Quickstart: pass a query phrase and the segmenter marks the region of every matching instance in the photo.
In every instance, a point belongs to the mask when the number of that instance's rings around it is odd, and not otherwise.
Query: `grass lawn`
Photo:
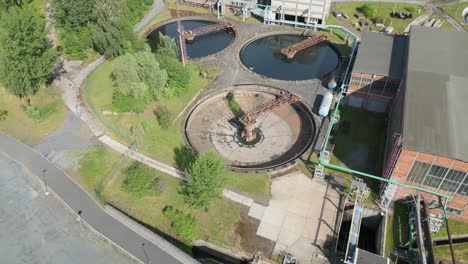
[[[451,5],[447,5],[442,8],[442,9],[458,22],[462,25],[464,26],[465,30],[468,30],[468,25],[463,19],[461,16],[464,8],[468,7],[468,2],[466,2],[464,3],[457,4]]]
[[[117,129],[111,129],[106,125],[108,131],[123,142],[129,145],[131,142],[126,137],[115,131],[119,130],[126,134],[131,135],[131,128],[144,122],[148,124],[148,128],[144,135],[138,136],[133,136],[138,142],[138,150],[158,160],[171,164],[176,164],[176,152],[186,146],[185,145],[182,128],[183,116],[173,123],[173,125],[167,130],[163,129],[159,126],[152,111],[159,105],[165,106],[169,111],[173,120],[178,116],[192,99],[201,89],[209,86],[211,82],[219,74],[219,68],[213,68],[208,70],[208,78],[201,78],[197,70],[193,71],[192,81],[187,93],[180,97],[168,98],[161,99],[160,102],[149,105],[147,110],[139,115],[133,114],[123,114],[116,116],[111,116],[101,117]],[[93,105],[98,113],[101,113],[103,109],[112,109],[112,96],[113,86],[111,75],[113,65],[112,62],[106,62],[89,76],[87,84],[89,102]],[[269,196],[268,174],[246,174],[229,172],[226,186],[267,200]],[[197,67],[193,65],[189,67]]]
[[[394,32],[402,33],[410,22],[426,12],[424,7],[417,5],[411,4],[397,3],[395,10],[397,12],[404,12],[409,13],[404,8],[412,7],[417,11],[413,13],[413,19],[407,19],[405,20],[401,19],[393,18],[392,26],[394,27]],[[331,10],[336,10],[340,12],[344,13],[349,16],[349,22],[353,24],[359,21],[354,15],[358,11],[355,9],[361,6],[366,2],[352,2],[350,3],[335,3]],[[391,2],[386,3],[366,3],[371,7],[375,8],[376,12],[376,16],[384,19],[384,24],[388,26],[391,20],[390,14],[393,10],[395,4]],[[370,24],[372,23],[371,19],[367,19]],[[420,14],[418,14],[418,10],[422,10]]]
[[[0,87],[0,108],[9,111],[6,120],[0,121],[0,130],[4,133],[12,136],[26,144],[34,146],[41,142],[46,137],[55,130],[63,123],[67,110],[62,102],[60,93],[58,88],[52,87],[41,88],[35,95],[30,97],[30,102],[40,110],[41,114],[41,120],[34,120],[26,115],[25,111],[19,106],[25,102],[7,92],[3,87]]]
[[[79,162],[78,174],[80,175],[80,185],[84,187],[89,193],[94,194],[96,189],[99,185],[106,177],[109,173],[113,165],[120,160],[121,155],[108,148],[100,146],[101,147],[89,147],[81,158]]]
[[[392,250],[396,249],[399,246],[408,242],[409,238],[408,214],[408,210],[406,206],[398,203],[394,203],[393,215],[387,215],[387,230],[385,240],[386,238],[385,245],[385,256],[388,256]]]
[[[461,221],[454,220],[449,218],[448,220],[450,228],[450,231],[452,236],[457,235],[468,235],[468,224]],[[443,226],[438,233],[434,233],[432,234],[432,238],[445,238],[447,237],[447,233],[445,224],[445,222]]]
[[[465,244],[457,244],[453,245],[454,253],[455,251],[455,256],[457,263],[466,263],[467,260],[468,262],[468,247],[467,243],[463,243]],[[440,259],[444,259],[448,261],[450,261],[446,263],[451,263],[452,258],[451,257],[451,253],[449,245],[446,245],[442,246],[438,246],[434,247],[435,251],[435,256]]]
[[[161,232],[177,239],[171,228],[171,223],[162,213],[164,206],[171,206],[195,217],[198,222],[198,228],[196,234],[196,239],[214,239],[232,245],[235,241],[231,240],[235,233],[235,224],[240,218],[240,209],[235,203],[225,199],[219,199],[212,203],[208,211],[196,209],[191,209],[184,204],[183,198],[178,192],[180,181],[170,176],[154,170],[155,175],[159,178],[160,182],[163,181],[165,186],[164,190],[160,196],[149,196],[141,198],[137,198],[127,193],[122,190],[122,184],[125,177],[124,173],[119,173],[109,184],[104,191],[104,196],[106,201],[123,211],[132,217],[156,229],[155,232]]]

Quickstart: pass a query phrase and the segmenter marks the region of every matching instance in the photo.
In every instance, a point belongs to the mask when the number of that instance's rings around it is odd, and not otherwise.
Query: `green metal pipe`
[[[348,173],[357,174],[366,177],[393,184],[407,188],[416,190],[447,198],[446,203],[448,202],[448,199],[452,199],[453,197],[448,195],[436,192],[423,188],[406,184],[388,179],[384,178],[374,175],[347,168],[332,164],[328,163],[320,162],[320,165],[330,168],[343,171]]]

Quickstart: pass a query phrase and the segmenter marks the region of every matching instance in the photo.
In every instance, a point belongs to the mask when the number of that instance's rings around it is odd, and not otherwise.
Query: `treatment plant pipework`
[[[185,135],[188,145],[197,153],[213,150],[221,156],[226,164],[231,170],[247,172],[268,171],[288,167],[294,164],[295,160],[308,150],[315,137],[315,124],[312,114],[306,105],[299,100],[300,98],[285,91],[271,87],[255,85],[244,85],[232,87],[211,93],[198,101],[188,112],[184,125]],[[253,113],[256,121],[252,128],[253,132],[251,138],[246,139],[243,135],[245,127],[239,120],[245,114]]]
[[[196,32],[201,28],[205,28],[205,31],[200,33],[202,35],[196,36],[195,35],[191,41],[188,37],[186,43],[187,57],[192,59],[205,57],[212,55],[221,51],[228,47],[235,39],[235,32],[231,23],[226,23],[227,27],[220,28],[214,31],[207,32],[206,29],[210,29],[213,25],[217,25],[219,21],[215,19],[183,19],[182,17],[181,22],[185,32]],[[177,20],[172,19],[156,25],[147,30],[146,39],[153,52],[156,52],[159,41],[159,33],[174,39],[178,37]]]

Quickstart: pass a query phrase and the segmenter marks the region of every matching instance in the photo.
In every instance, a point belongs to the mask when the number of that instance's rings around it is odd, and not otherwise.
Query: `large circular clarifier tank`
[[[291,59],[286,58],[281,52],[281,49],[308,38],[300,35],[283,34],[258,38],[246,44],[242,49],[240,55],[241,61],[247,68],[256,73],[273,79],[286,80],[306,80],[321,77],[333,71],[339,66],[340,60],[339,52],[327,41],[322,42],[299,52]]]
[[[241,138],[242,127],[229,106],[227,97],[229,92],[233,93],[236,101],[244,113],[261,105],[276,99],[286,93],[274,88],[254,85],[232,87],[226,90],[213,93],[198,101],[188,114],[185,123],[185,132],[186,140],[190,147],[198,153],[213,151],[219,154],[230,169],[237,171],[265,171],[289,166],[309,148],[315,136],[315,126],[312,114],[306,105],[299,101],[292,104],[280,107],[257,118],[256,127],[256,140],[247,143]]]
[[[221,51],[231,44],[235,37],[234,31],[231,29],[226,29],[210,33],[206,35],[200,36],[191,41],[186,41],[187,56],[190,58],[199,58],[208,56],[217,53]],[[160,31],[164,35],[168,36],[173,39],[178,38],[177,23],[175,22],[164,24],[150,32],[147,36],[147,42],[150,46],[153,52],[157,50],[157,46],[159,42],[159,35]],[[185,31],[191,30],[213,24],[216,22],[201,20],[182,20],[181,22]]]

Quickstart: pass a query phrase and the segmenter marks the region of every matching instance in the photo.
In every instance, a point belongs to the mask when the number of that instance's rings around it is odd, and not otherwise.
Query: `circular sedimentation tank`
[[[337,69],[340,63],[340,55],[338,51],[332,44],[327,41],[322,42],[299,52],[292,59],[288,59],[285,55],[281,53],[281,49],[306,39],[306,36],[290,34],[278,34],[258,38],[251,40],[241,49],[240,58],[243,64],[250,70],[256,73],[272,79],[287,80],[291,81],[312,79],[321,77]]]
[[[199,58],[208,56],[220,52],[232,43],[235,37],[234,31],[230,28],[229,28],[197,37],[194,40],[185,40],[188,58]],[[178,38],[177,23],[175,22],[169,22],[158,27],[148,33],[146,39],[152,50],[156,52],[159,41],[159,32],[174,39]],[[185,31],[187,31],[217,23],[213,21],[203,20],[182,20],[181,22]]]
[[[294,164],[295,160],[308,150],[315,136],[315,125],[313,115],[305,104],[299,101],[275,109],[257,118],[255,133],[255,139],[247,142],[242,137],[243,128],[238,119],[239,114],[235,115],[228,102],[228,94],[232,93],[242,112],[247,112],[261,105],[274,100],[288,93],[282,90],[270,87],[254,85],[232,87],[212,93],[198,101],[191,109],[186,117],[184,126],[186,140],[189,146],[197,153],[211,151],[218,153],[223,159],[225,163],[231,170],[248,172],[265,171],[288,167]]]

